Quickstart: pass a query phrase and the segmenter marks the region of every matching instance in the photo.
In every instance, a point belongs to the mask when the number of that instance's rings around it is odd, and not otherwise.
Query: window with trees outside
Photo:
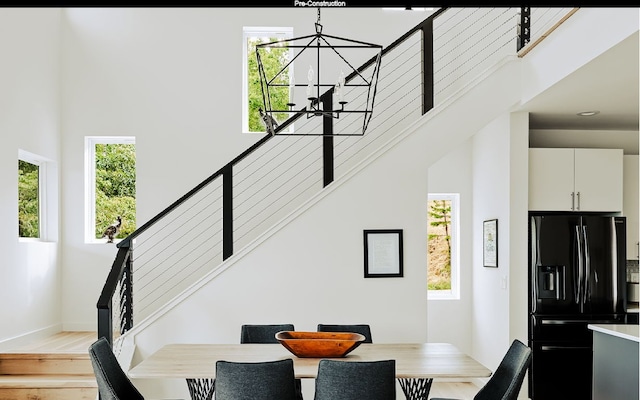
[[[44,220],[46,162],[42,159],[35,155],[19,149],[18,160],[18,238],[24,238],[39,239],[43,238],[44,228],[43,230]]]
[[[243,132],[266,132],[266,128],[260,116],[259,109],[264,108],[256,55],[256,45],[280,40],[293,37],[293,27],[243,27],[243,101],[242,108]],[[279,49],[273,48],[261,55],[261,61],[267,73],[273,76],[289,62],[292,50],[283,48]],[[273,109],[286,110],[290,95],[288,86],[273,89],[271,96]],[[293,64],[288,69],[289,74],[285,73],[279,76],[280,83],[289,84],[293,76]],[[274,115],[275,119],[280,122],[285,120],[290,116],[286,112],[279,115]],[[292,130],[290,125],[287,130]]]
[[[117,225],[118,217],[122,220],[118,227],[114,240],[125,238],[136,229],[136,166],[135,137],[85,137],[85,177],[86,181],[85,204],[86,211],[85,226],[85,241],[89,243],[105,243],[109,238],[103,234],[110,225]]]
[[[458,250],[459,238],[458,234],[459,194],[441,194],[429,193],[428,198],[428,225],[427,229],[428,237],[427,241],[428,251],[427,257],[428,269],[427,287],[429,299],[447,299],[459,297],[459,261]]]

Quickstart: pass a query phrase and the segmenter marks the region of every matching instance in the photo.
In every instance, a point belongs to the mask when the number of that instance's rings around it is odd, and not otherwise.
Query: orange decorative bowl
[[[360,345],[366,338],[362,335],[357,333],[347,332],[314,332],[292,331],[282,331],[275,334],[276,339],[287,349],[297,357],[306,358],[338,358],[343,357]]]

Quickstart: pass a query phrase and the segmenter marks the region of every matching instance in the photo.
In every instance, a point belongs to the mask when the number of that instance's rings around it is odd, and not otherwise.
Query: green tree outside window
[[[40,238],[40,198],[39,194],[40,178],[39,166],[22,160],[18,160],[18,195],[19,227],[19,237],[26,238]]]
[[[431,200],[428,204],[429,209],[428,214],[429,231],[428,238],[428,290],[451,290],[451,284],[451,200]]]
[[[101,238],[105,229],[117,219],[120,215],[123,221],[119,233],[115,238],[120,239],[126,237],[136,229],[136,204],[135,200],[136,194],[136,160],[134,144],[95,144],[95,178],[96,190],[95,219],[96,223],[95,230],[95,238]]]
[[[256,45],[281,40],[281,38],[272,37],[267,39],[259,37],[249,37],[247,43],[248,55],[247,53],[248,69],[248,105],[249,131],[254,132],[266,132],[266,129],[261,119],[259,112],[260,108],[264,109],[262,89],[261,88],[256,52]],[[272,79],[289,61],[289,49],[283,48],[270,48],[263,52],[261,50],[261,61],[268,79]],[[290,95],[288,86],[274,87],[270,88],[271,107],[275,110],[287,110]],[[272,82],[287,85],[290,83],[288,68]],[[273,116],[280,123],[289,118],[289,113],[277,113]]]

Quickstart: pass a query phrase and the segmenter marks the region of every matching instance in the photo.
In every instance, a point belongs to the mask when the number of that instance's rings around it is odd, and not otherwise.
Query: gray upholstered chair
[[[216,381],[215,400],[296,400],[297,396],[295,384],[293,360],[289,358],[280,360],[260,362],[240,362],[216,361]]]
[[[361,334],[366,337],[363,343],[372,343],[372,339],[370,326],[367,324],[356,324],[352,325],[346,324],[317,324],[317,332],[352,332]]]
[[[525,374],[531,362],[532,352],[530,348],[516,339],[512,343],[498,367],[489,380],[478,392],[474,397],[474,400],[516,400],[522,385]],[[453,400],[455,399],[433,398],[430,400]]]
[[[395,366],[395,360],[365,361],[343,361],[327,359],[322,359],[319,363],[317,376],[315,384],[315,395],[314,400],[396,400]]]
[[[112,350],[111,344],[103,337],[91,344],[88,350],[91,362],[98,386],[100,400],[144,400],[143,396],[136,388],[122,369],[115,355]]]
[[[261,343],[265,344],[274,343],[279,343],[275,336],[275,334],[281,331],[294,331],[295,329],[293,324],[246,324],[241,326],[241,344],[254,343]],[[302,385],[300,379],[296,379],[295,382],[298,399],[302,399]]]
[[[294,324],[268,324],[256,325],[246,324],[241,326],[241,336],[240,343],[279,343],[275,336],[276,333],[282,331],[294,331]]]

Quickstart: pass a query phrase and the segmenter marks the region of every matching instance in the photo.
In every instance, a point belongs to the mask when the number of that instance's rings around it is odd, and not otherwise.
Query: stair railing
[[[484,71],[529,42],[522,37],[521,26],[525,12],[530,22],[541,21],[536,25],[530,25],[530,32],[544,31],[567,13],[567,9],[469,8],[444,8],[438,10],[383,50],[375,113],[364,136],[273,136],[268,134],[155,216],[117,244],[118,251],[98,301],[98,334],[113,343],[114,334],[122,334],[133,328],[135,296],[136,318],[143,319],[234,254],[234,250],[245,247],[334,180],[334,176],[341,176],[440,102],[452,96]],[[333,130],[356,131],[362,128],[356,116],[305,119],[303,110],[280,124],[276,131],[292,128],[301,133],[322,130],[322,123],[333,123]],[[357,69],[362,73],[373,64],[372,58]],[[134,244],[136,272],[134,280]],[[354,78],[355,72],[345,79]]]

